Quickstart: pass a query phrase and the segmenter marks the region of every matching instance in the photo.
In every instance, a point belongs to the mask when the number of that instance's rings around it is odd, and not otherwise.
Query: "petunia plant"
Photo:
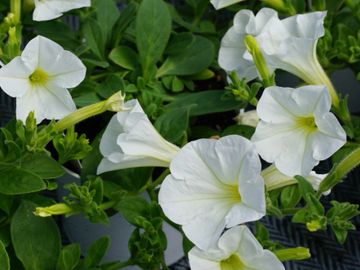
[[[353,72],[355,81],[360,75],[359,17],[360,3],[355,0],[342,1],[254,0],[10,0],[0,2],[0,129],[0,270],[104,270],[127,269],[134,266],[143,269],[172,269],[167,253],[175,240],[168,236],[169,226],[180,234],[188,268],[195,270],[282,270],[299,261],[315,258],[323,248],[287,243],[284,231],[280,241],[273,240],[273,231],[266,228],[266,219],[282,226],[299,226],[304,237],[322,230],[323,236],[345,245],[357,228],[358,202],[346,196],[338,197],[338,184],[348,180],[347,175],[360,164],[360,120],[347,104],[357,99],[344,95],[332,80],[332,73],[341,69]],[[121,235],[131,226],[128,243],[118,243],[109,236],[100,237],[90,245],[74,241],[66,226],[69,217],[99,226],[111,226],[115,218],[122,218],[129,224],[126,228],[116,227]],[[107,249],[125,244],[129,252],[113,257]],[[87,234],[85,226],[74,223],[71,228]]]

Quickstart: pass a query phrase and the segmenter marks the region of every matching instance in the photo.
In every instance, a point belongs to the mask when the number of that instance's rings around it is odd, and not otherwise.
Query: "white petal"
[[[244,0],[210,0],[211,4],[213,5],[215,9],[220,9],[231,5],[242,1]]]
[[[60,88],[54,85],[48,84],[47,86],[41,87],[35,87],[30,91],[27,92],[23,97],[17,98],[16,111],[17,119],[25,120],[29,113],[34,110],[37,123],[39,123],[44,119],[60,119],[77,109],[68,90],[63,88]]]
[[[135,100],[131,100],[125,103],[125,107],[129,110],[120,112],[113,116],[104,133],[100,143],[100,151],[104,157],[98,168],[98,173],[114,170],[136,167],[153,166],[168,167],[170,162],[175,154],[179,151],[178,147],[168,142],[159,135],[143,111],[139,103]]]
[[[36,21],[45,21],[54,19],[59,17],[62,16],[62,12],[60,10],[53,7],[47,2],[46,2],[39,0],[34,0],[35,8],[33,14],[33,20]]]
[[[38,36],[29,42],[22,53],[21,58],[25,64],[31,67],[41,68],[44,71],[49,75],[49,79],[58,86],[64,88],[72,88],[76,86],[85,78],[86,68],[78,57],[72,53],[63,49],[61,46],[49,39],[42,36]]]
[[[297,117],[305,117],[313,115],[318,110],[320,115],[330,110],[331,104],[330,97],[325,86],[318,86],[312,85],[296,88],[298,89],[280,87],[274,86],[266,88],[259,102],[257,109],[257,113],[262,120],[273,123],[294,123]]]
[[[63,51],[59,56],[55,58],[56,62],[53,58],[54,63],[50,66],[46,67],[46,70],[51,77],[51,80],[60,87],[67,88],[71,88],[75,87],[81,83],[84,79],[86,74],[86,68],[79,58],[71,52],[63,50]]]
[[[260,161],[251,143],[247,139],[234,135],[222,138],[218,140],[202,139],[191,142],[184,146],[171,162],[170,167],[171,175],[166,178],[161,187],[159,195],[159,202],[166,216],[175,222],[183,226],[183,230],[189,239],[202,249],[206,249],[214,244],[224,228],[261,218],[265,213],[264,183],[260,175]],[[244,189],[257,198],[240,200],[239,190]]]
[[[205,270],[203,269],[210,270],[221,270],[220,262],[218,261],[212,260],[206,256],[203,251],[196,247],[193,247],[188,254],[189,261],[190,267],[193,270]]]
[[[4,92],[13,97],[21,97],[27,92],[31,90],[31,85],[28,78],[32,74],[33,70],[30,70],[23,62],[20,57],[16,57],[10,62],[4,66],[0,70],[0,86]]]
[[[91,4],[90,0],[51,0],[43,1],[35,0],[35,7],[33,15],[33,19],[36,21],[42,21],[54,19],[59,17],[63,15],[63,13],[70,10],[79,8],[83,7],[87,7],[91,5]]]
[[[310,172],[314,166],[318,164],[318,160],[314,159],[311,147],[312,145],[308,143],[307,139],[308,133],[295,129],[291,127],[287,128],[280,124],[275,124],[260,122],[257,127],[252,139],[261,157],[268,162],[271,163],[275,162],[276,167],[283,173],[290,176],[299,175],[306,177]]]
[[[165,140],[156,130],[152,124],[147,117],[145,113],[141,112],[130,112],[127,116],[123,128],[125,132],[120,134],[117,139],[117,143],[125,154],[134,155],[138,155],[155,157],[159,159],[169,163],[177,152],[178,152],[179,148]],[[121,117],[118,113],[118,118]]]
[[[311,12],[313,13],[300,14],[286,18],[282,22],[289,32],[298,37],[306,38],[311,39],[317,39],[323,36],[325,31],[324,30],[324,19],[326,16],[327,12]]]
[[[313,158],[317,160],[324,160],[330,157],[339,149],[346,143],[346,138],[345,131],[343,138],[339,138],[336,133],[332,134],[331,135],[320,132],[315,132],[309,135],[309,139],[313,153],[312,154]],[[332,123],[336,125],[336,121]]]
[[[237,255],[244,264],[242,269],[251,270],[286,270],[282,264],[272,252],[264,249],[246,226],[237,226],[226,231],[220,238],[217,246],[215,246],[209,250],[201,250],[195,246],[189,253],[189,261],[193,270],[212,269],[221,269],[221,261],[228,259],[231,255]],[[214,268],[219,264],[220,268]]]
[[[98,166],[97,170],[97,174],[100,174],[106,172],[112,171],[129,168],[140,167],[167,167],[168,163],[163,162],[160,160],[154,158],[143,156],[132,156],[118,153],[117,152],[116,157],[117,155],[116,162],[114,162],[114,156],[106,157],[103,158]]]
[[[275,254],[268,250],[264,250],[261,255],[254,258],[250,261],[246,262],[250,265],[251,265],[252,269],[267,270],[285,270],[284,266],[281,262],[275,255]]]
[[[122,151],[119,145],[117,145],[117,139],[118,135],[124,131],[117,118],[117,114],[115,114],[111,119],[104,132],[101,139],[99,147],[101,154],[105,157],[107,157],[112,154],[117,152],[121,152],[122,154]]]
[[[223,191],[219,190],[217,194],[213,190],[209,190],[207,186],[202,187],[200,182],[196,189],[191,186],[187,185],[185,181],[178,180],[169,175],[162,184],[159,194],[159,202],[166,216],[176,223],[183,225],[183,231],[189,239],[202,249],[206,249],[215,243],[225,227],[225,217],[230,208],[232,203]]]

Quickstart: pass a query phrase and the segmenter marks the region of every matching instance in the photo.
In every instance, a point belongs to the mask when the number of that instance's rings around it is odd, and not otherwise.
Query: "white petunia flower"
[[[220,9],[231,5],[236,3],[244,1],[245,0],[210,0],[211,4],[213,5],[215,9]]]
[[[60,45],[42,36],[37,36],[28,43],[20,56],[16,57],[10,62],[0,69],[0,87],[9,95],[16,98],[16,115],[17,119],[25,120],[30,112],[34,111],[38,123],[45,119],[60,119],[77,109],[67,88],[71,88],[75,87],[85,78],[86,68],[78,57],[72,53],[63,49]]]
[[[131,100],[126,102],[124,107],[130,109],[127,111],[121,111],[114,115],[110,121],[101,139],[100,146],[100,151],[104,158],[102,160],[97,169],[98,174],[105,172],[127,168],[151,166],[168,167],[174,156],[178,153],[179,149],[176,145],[172,144],[164,139],[156,130],[144,112],[137,100]]]
[[[61,16],[66,12],[71,10],[80,8],[85,7],[91,7],[91,0],[34,0],[35,8],[33,14],[33,20],[38,21],[44,21],[51,20],[57,18]]]
[[[192,248],[188,254],[190,266],[192,270],[271,270],[285,270],[284,266],[276,256],[270,250],[265,250],[246,226],[242,225],[242,226],[233,227],[225,232],[218,241],[216,246],[207,251],[203,251],[197,247]]]
[[[167,176],[162,185],[159,194],[159,203],[167,217],[174,222],[181,225],[186,236],[201,249],[207,249],[216,242],[225,228],[229,228],[245,222],[257,220],[263,217],[266,209],[263,178],[260,176],[261,166],[260,160],[253,144],[245,138],[235,135],[230,135],[217,140],[209,139],[200,139],[186,144],[174,158],[170,165],[171,175]]]
[[[297,15],[281,20],[279,19],[276,11],[268,8],[263,8],[255,16],[251,10],[242,10],[237,13],[234,18],[234,24],[226,33],[222,40],[218,58],[219,65],[225,70],[230,72],[235,70],[241,78],[245,78],[249,81],[259,76],[255,66],[251,55],[246,49],[244,42],[246,36],[251,35],[257,40],[269,69],[271,73],[276,69],[281,69],[291,73],[299,77],[309,84],[322,85],[327,85],[334,103],[332,104],[337,105],[339,101],[336,93],[331,83],[319,62],[316,55],[316,47],[318,39],[324,35],[324,29],[323,22],[327,12],[315,12]]]
[[[307,177],[310,173],[313,167],[317,165],[320,161],[328,158],[346,143],[346,136],[345,132],[334,115],[330,112],[331,104],[330,97],[325,86],[306,86],[294,89],[278,87],[277,86],[266,88],[258,103],[257,110],[258,115],[261,119],[252,138],[258,152],[263,159],[270,163],[274,163],[278,170],[283,173],[290,176],[300,175]]]

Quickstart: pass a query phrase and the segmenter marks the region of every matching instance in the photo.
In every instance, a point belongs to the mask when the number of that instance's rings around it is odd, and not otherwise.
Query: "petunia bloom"
[[[236,3],[244,1],[245,0],[210,0],[211,4],[213,5],[215,9],[220,9],[231,5]]]
[[[0,69],[0,86],[4,92],[13,97],[16,97],[16,117],[24,121],[30,112],[34,111],[38,123],[45,119],[60,119],[77,109],[68,90],[66,89],[76,87],[85,78],[86,68],[78,57],[72,53],[64,49],[59,45],[51,40],[41,36],[37,36],[28,43],[20,56],[16,57],[6,65]]]
[[[186,144],[173,159],[170,165],[171,174],[167,176],[160,188],[159,197],[159,203],[167,217],[174,222],[181,225],[186,236],[199,248],[205,250],[214,245],[225,228],[229,228],[242,223],[261,219],[265,214],[265,205],[264,182],[260,175],[261,167],[260,160],[254,146],[249,140],[237,135],[230,135],[217,140],[211,139],[200,139]]]
[[[219,65],[225,70],[230,72],[235,70],[241,78],[245,78],[249,81],[259,76],[251,55],[247,50],[244,43],[246,36],[250,35],[254,37],[259,45],[268,67],[271,72],[277,69],[281,69],[291,73],[299,77],[309,84],[322,85],[327,85],[329,91],[331,95],[333,103],[336,107],[339,101],[336,92],[316,56],[316,47],[318,39],[324,35],[324,27],[323,23],[327,12],[315,12],[297,15],[280,20],[276,11],[268,8],[263,8],[255,16],[251,10],[242,10],[237,13],[234,18],[234,25],[230,28],[222,39],[218,59]]]
[[[330,111],[331,105],[330,97],[325,86],[306,86],[294,89],[273,86],[265,89],[263,94],[260,99],[257,108],[257,114],[261,120],[259,123],[251,140],[255,145],[260,156],[266,161],[270,163],[274,163],[278,170],[284,174],[290,176],[300,175],[306,177],[310,174],[311,170],[322,160],[327,159],[341,147],[346,143],[346,134],[337,119]]]
[[[203,251],[197,247],[192,248],[188,254],[190,266],[192,270],[254,270],[285,270],[284,266],[276,256],[270,250],[265,250],[246,226],[242,225],[243,226],[237,226],[230,229],[225,232],[214,247],[207,251]]]
[[[45,21],[55,19],[62,16],[66,12],[75,9],[91,6],[91,0],[34,0],[35,8],[33,14],[33,20],[38,21]]]
[[[123,106],[129,110],[119,112],[112,117],[101,139],[100,146],[100,151],[103,157],[97,169],[98,174],[105,172],[127,168],[151,166],[168,167],[174,156],[178,153],[179,149],[177,146],[165,140],[156,130],[144,112],[137,100],[130,100]]]

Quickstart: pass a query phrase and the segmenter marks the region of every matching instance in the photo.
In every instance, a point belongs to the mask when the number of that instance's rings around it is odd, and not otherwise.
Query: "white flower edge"
[[[173,158],[179,150],[177,146],[165,140],[156,130],[144,112],[137,100],[131,100],[126,102],[124,107],[129,110],[119,112],[112,117],[100,141],[100,151],[103,158],[98,166],[97,173],[99,174],[110,171],[128,168],[153,166],[168,167]]]
[[[45,21],[55,19],[60,17],[66,12],[71,10],[80,8],[85,7],[91,7],[91,0],[34,0],[35,8],[33,14],[33,21]]]
[[[243,225],[234,227],[226,231],[219,239],[216,246],[207,251],[203,251],[197,247],[192,248],[188,254],[190,266],[192,270],[225,270],[240,269],[263,270],[285,270],[284,266],[276,256],[270,250],[265,250],[246,226]]]
[[[258,103],[257,111],[260,121],[251,139],[254,144],[260,156],[266,161],[270,163],[274,163],[278,170],[286,175],[291,176],[299,175],[307,177],[311,171],[320,161],[328,158],[345,144],[346,140],[346,134],[335,116],[330,112],[331,102],[329,94],[325,86],[319,86],[312,85],[296,88],[286,88],[274,86],[266,88]]]
[[[51,40],[42,36],[37,36],[26,45],[21,55],[16,57],[0,69],[0,86],[4,92],[13,97],[16,97],[16,118],[25,121],[30,112],[34,111],[38,123],[45,119],[60,119],[77,109],[68,90],[66,89],[76,87],[85,78],[86,68],[78,57],[69,51],[65,50],[59,45]],[[34,81],[34,73],[38,78],[38,82]]]
[[[212,5],[213,5],[215,9],[221,9],[225,7],[229,6],[236,3],[244,1],[245,0],[212,0],[210,1]]]
[[[257,220],[263,217],[266,211],[264,187],[264,182],[260,175],[261,167],[260,159],[252,143],[245,138],[235,135],[230,135],[217,140],[209,139],[200,139],[186,144],[173,159],[170,165],[171,174],[167,176],[160,188],[159,197],[159,203],[167,217],[174,222],[181,225],[186,236],[198,247],[205,250],[212,246],[218,239],[225,228],[229,228],[242,223]]]

